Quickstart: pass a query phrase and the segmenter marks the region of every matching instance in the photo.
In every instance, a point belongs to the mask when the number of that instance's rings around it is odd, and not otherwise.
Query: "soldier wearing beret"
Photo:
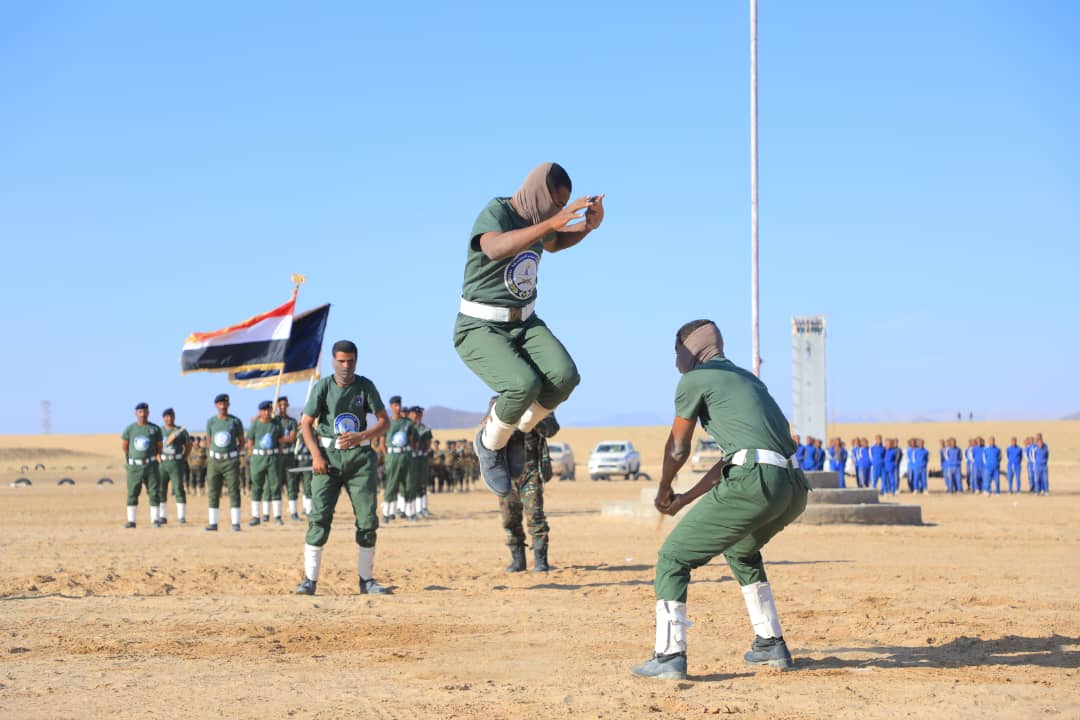
[[[187,472],[187,464],[192,442],[189,434],[186,429],[175,425],[175,411],[168,407],[163,413],[163,442],[161,451],[159,472],[161,481],[160,495],[159,522],[165,525],[168,487],[171,482],[176,503],[177,519],[180,524],[186,524],[186,498],[185,479]]]
[[[250,460],[251,494],[251,508],[252,516],[248,526],[256,526],[260,524],[259,510],[260,500],[262,507],[262,522],[269,522],[272,506],[275,524],[282,525],[281,511],[280,458],[282,434],[282,425],[271,417],[273,406],[272,401],[266,400],[258,405],[259,414],[247,430],[247,449]]]
[[[124,527],[130,529],[136,527],[136,515],[138,500],[141,490],[145,485],[150,505],[151,525],[159,528],[160,490],[159,470],[157,458],[161,451],[162,443],[162,432],[159,426],[148,421],[149,410],[148,403],[140,402],[135,407],[136,422],[128,425],[122,433],[122,450],[125,456],[127,479],[127,521]]]
[[[229,492],[231,526],[234,531],[240,531],[241,507],[241,495],[239,481],[240,449],[244,436],[243,422],[234,415],[229,414],[230,399],[228,394],[220,394],[215,397],[216,414],[207,421],[206,432],[209,442],[207,474],[208,494],[208,520],[207,531],[216,532],[218,528],[220,495],[224,486]]]

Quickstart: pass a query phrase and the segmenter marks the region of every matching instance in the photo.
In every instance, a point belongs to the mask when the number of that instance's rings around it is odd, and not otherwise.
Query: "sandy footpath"
[[[601,502],[637,498],[642,483],[549,483],[553,573],[503,574],[508,559],[494,498],[485,492],[431,496],[435,519],[380,529],[376,573],[396,594],[375,599],[356,594],[356,557],[346,499],[339,504],[316,598],[290,595],[301,576],[302,524],[205,534],[206,498],[190,498],[191,525],[151,529],[144,497],[136,530],[123,530],[124,485],[96,486],[101,469],[82,470],[77,457],[72,471],[37,473],[33,488],[8,487],[19,472],[0,469],[0,714],[4,718],[504,718],[632,718],[731,715],[746,718],[960,718],[1080,717],[1080,528],[1080,472],[1076,466],[1052,469],[1052,497],[949,497],[939,491],[921,498],[925,527],[792,526],[767,548],[766,557],[797,670],[785,673],[748,669],[740,659],[753,635],[736,585],[722,562],[697,571],[689,597],[691,681],[676,683],[633,679],[626,669],[649,655],[653,634],[652,570],[658,545],[672,524],[601,518]],[[74,487],[55,486],[59,473],[77,479]]]

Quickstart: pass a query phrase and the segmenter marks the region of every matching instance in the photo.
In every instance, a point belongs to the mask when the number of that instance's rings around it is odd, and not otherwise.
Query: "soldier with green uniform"
[[[185,480],[188,458],[192,444],[190,436],[186,429],[175,425],[175,411],[168,407],[163,413],[163,440],[159,470],[161,480],[159,518],[160,524],[166,524],[166,513],[168,488],[171,481],[175,499],[179,524],[186,524],[186,497]]]
[[[390,523],[399,508],[401,517],[405,517],[405,493],[411,455],[414,443],[415,429],[410,419],[403,414],[401,396],[394,395],[389,400],[390,414],[386,436],[386,449],[385,470],[386,482],[382,507],[383,522]]]
[[[207,455],[207,449],[204,440],[201,436],[195,436],[188,458],[189,472],[188,476],[189,480],[189,488],[193,494],[205,494]]]
[[[312,464],[312,457],[308,448],[302,439],[296,447],[296,468],[308,468],[301,472],[289,474],[298,476],[302,500],[302,508],[304,516],[309,516],[311,511],[312,473],[310,469]]]
[[[261,499],[262,513],[262,522],[269,523],[272,505],[276,525],[283,525],[281,514],[280,458],[282,435],[282,425],[272,417],[273,403],[267,400],[261,402],[258,407],[259,413],[247,429],[247,451],[250,458],[251,496],[251,510],[252,516],[248,526],[256,526],[260,524],[259,510]]]
[[[744,659],[748,664],[788,668],[793,664],[783,636],[772,591],[766,575],[761,550],[767,542],[802,513],[806,505],[809,484],[793,458],[797,448],[791,436],[789,423],[760,379],[723,357],[723,338],[715,324],[705,319],[684,324],[675,337],[676,365],[682,375],[675,394],[675,416],[663,456],[662,472],[655,501],[657,511],[672,515],[700,497],[666,539],[659,552],[655,578],[656,626],[654,653],[648,661],[632,669],[634,675],[664,679],[686,679],[687,594],[691,571],[723,553],[741,590],[756,637]],[[724,457],[689,492],[674,494],[671,480],[689,457],[692,437],[698,420],[721,448]]]
[[[510,492],[511,478],[521,472],[520,465],[511,469],[510,456],[521,462],[520,447],[506,450],[516,428],[527,434],[569,396],[580,380],[576,366],[564,347],[534,312],[539,264],[543,251],[558,252],[576,245],[604,221],[603,196],[584,197],[569,203],[572,184],[567,172],[557,163],[545,163],[532,170],[513,197],[497,197],[489,202],[477,217],[469,237],[461,301],[454,332],[454,346],[465,364],[499,396],[473,442],[480,470],[489,489],[500,497]]]
[[[409,489],[411,493],[406,493],[406,515],[410,516],[408,495],[412,494],[412,516],[414,520],[429,517],[430,513],[427,508],[427,493],[430,480],[430,460],[429,456],[432,434],[430,428],[423,424],[423,408],[419,406],[413,406],[410,410],[410,418],[414,424],[416,435],[416,443],[409,473]]]
[[[207,531],[216,532],[218,528],[220,495],[224,486],[228,490],[230,505],[230,520],[233,531],[240,531],[241,509],[241,494],[239,482],[240,464],[240,450],[244,437],[243,421],[228,412],[230,405],[229,395],[222,393],[215,397],[216,414],[207,421],[206,432],[209,442],[207,474],[208,494],[208,520]]]
[[[298,425],[296,421],[288,414],[289,402],[285,395],[278,398],[275,420],[280,426],[282,432],[279,465],[280,487],[284,487],[286,491],[290,520],[299,521],[297,506],[300,479],[298,474],[287,472],[296,466],[294,450],[296,446]],[[280,493],[274,498],[280,500]]]
[[[500,499],[501,516],[512,560],[506,572],[520,572],[526,570],[525,545],[525,535],[523,525],[523,516],[527,517],[534,555],[534,572],[546,572],[550,569],[547,558],[550,529],[544,512],[543,497],[544,484],[552,478],[552,470],[547,448],[547,439],[554,436],[560,428],[554,415],[548,415],[523,440],[525,451],[524,471],[514,481],[509,494]]]
[[[124,527],[128,529],[135,528],[138,499],[143,486],[145,486],[150,506],[151,525],[159,528],[160,479],[157,459],[162,447],[162,433],[160,427],[148,421],[149,407],[147,403],[141,402],[135,406],[136,422],[126,427],[122,434],[122,450],[125,456],[127,480],[127,521]]]
[[[340,340],[332,346],[334,375],[316,383],[305,405],[301,423],[302,436],[313,457],[312,509],[304,546],[304,581],[295,589],[297,594],[313,595],[316,591],[323,548],[330,532],[335,507],[343,487],[348,495],[355,515],[355,540],[359,547],[358,560],[359,589],[362,594],[383,594],[388,591],[373,579],[374,556],[379,522],[377,514],[376,457],[370,446],[372,437],[384,433],[389,426],[389,420],[376,386],[368,378],[356,375],[357,347],[352,341]],[[378,420],[372,428],[367,428],[367,416],[371,412]]]

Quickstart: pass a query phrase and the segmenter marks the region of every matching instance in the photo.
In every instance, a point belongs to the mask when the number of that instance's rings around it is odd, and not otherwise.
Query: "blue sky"
[[[583,383],[559,413],[564,422],[660,421],[670,417],[674,384],[673,333],[684,320],[710,316],[724,329],[729,357],[750,366],[748,3],[442,3],[237,3],[39,2],[0,6],[0,221],[8,340],[0,359],[5,407],[0,433],[38,433],[41,400],[52,401],[52,432],[120,432],[139,400],[176,407],[181,422],[202,426],[225,376],[179,374],[180,347],[188,333],[225,327],[286,300],[292,271],[307,274],[298,307],[332,302],[326,342],[347,336],[361,345],[360,367],[383,391],[419,404],[481,409],[490,393],[464,367],[450,344],[468,232],[489,197],[511,194],[534,164],[553,159],[569,169],[577,194],[607,193],[605,225],[580,246],[542,261],[538,310],[578,361]],[[827,314],[829,415],[834,419],[945,417],[960,410],[985,418],[1053,418],[1080,410],[1080,338],[1075,274],[1080,256],[1080,10],[1071,2],[784,3],[763,1],[759,13],[762,375],[785,410],[791,410],[790,316]],[[233,389],[236,413],[247,418],[267,392]],[[297,401],[306,388],[295,384],[284,391]]]

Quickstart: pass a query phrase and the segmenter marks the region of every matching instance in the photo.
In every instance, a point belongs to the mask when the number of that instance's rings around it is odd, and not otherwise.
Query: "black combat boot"
[[[534,539],[533,552],[534,550],[534,563],[533,572],[548,572],[550,568],[547,557],[548,547],[548,542],[546,538],[543,539]]]
[[[506,567],[506,573],[523,572],[526,568],[525,549],[523,544],[509,545],[512,559],[511,563]]]
[[[763,638],[756,635],[750,651],[745,654],[744,659],[747,665],[765,665],[783,670],[790,669],[793,665],[792,657],[783,638]]]

